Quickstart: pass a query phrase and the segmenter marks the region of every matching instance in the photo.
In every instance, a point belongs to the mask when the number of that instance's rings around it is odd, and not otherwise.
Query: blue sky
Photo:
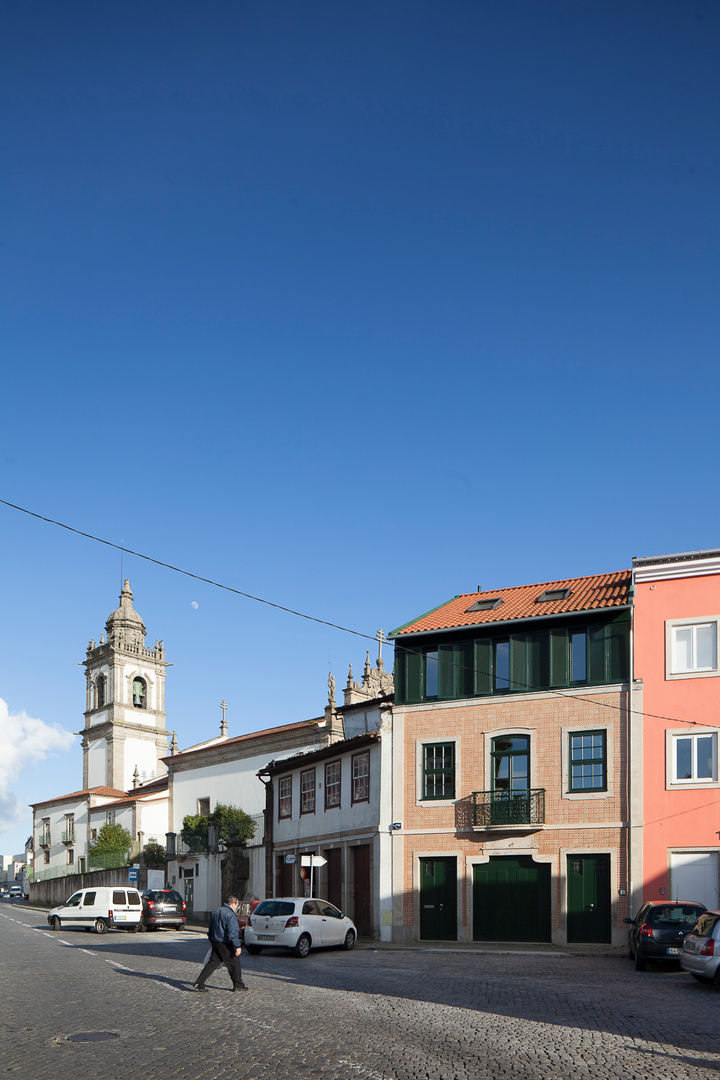
[[[546,0],[478,0],[450,3],[92,2],[5,4],[0,14],[0,91],[4,106],[0,309],[3,345],[1,498],[244,591],[371,635],[401,624],[459,592],[617,569],[639,556],[720,544],[716,470],[720,146],[717,85],[720,9],[712,0],[656,0],[591,4]],[[19,850],[31,824],[15,807],[81,787],[81,752],[26,719],[74,733],[83,725],[85,648],[116,604],[122,577],[118,553],[0,506],[0,696],[9,708],[0,745],[13,748],[0,772],[0,851]],[[152,640],[162,636],[172,663],[167,684],[168,724],[184,747],[217,732],[223,696],[232,734],[318,715],[324,705],[329,664],[342,686],[350,663],[360,671],[367,642],[272,610],[125,555],[123,567]]]

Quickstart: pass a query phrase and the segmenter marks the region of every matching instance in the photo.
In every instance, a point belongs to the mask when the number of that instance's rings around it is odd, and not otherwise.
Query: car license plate
[[[257,934],[258,940],[265,941],[273,941],[275,935]]]
[[[680,950],[679,947],[668,947],[666,951],[667,955],[679,955]]]

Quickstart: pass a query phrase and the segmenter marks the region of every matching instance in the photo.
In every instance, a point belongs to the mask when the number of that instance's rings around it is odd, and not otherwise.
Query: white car
[[[700,982],[714,982],[720,989],[720,911],[707,911],[698,917],[695,925],[685,938],[679,956],[681,967]]]
[[[97,886],[92,889],[83,889],[75,893],[63,904],[52,909],[47,916],[48,924],[54,932],[63,929],[94,929],[96,933],[103,934],[109,929],[121,929],[131,932],[137,932],[141,924],[143,913],[141,896],[138,889],[116,886]]]
[[[245,945],[249,953],[254,954],[264,947],[282,947],[292,950],[300,957],[306,957],[312,947],[341,946],[350,951],[355,945],[357,933],[354,923],[336,907],[323,899],[290,897],[264,900],[260,902],[250,916],[245,929]]]

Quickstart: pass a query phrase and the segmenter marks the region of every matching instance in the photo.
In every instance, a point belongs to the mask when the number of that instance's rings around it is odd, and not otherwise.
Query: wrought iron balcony
[[[541,828],[545,821],[545,789],[527,789],[522,790],[480,791],[471,793],[471,824],[474,829],[531,828]]]
[[[62,833],[61,838],[62,843],[67,845],[74,844],[75,840],[74,830],[70,829]]]
[[[50,833],[41,833],[38,839],[38,843],[41,848],[49,848],[51,845]]]

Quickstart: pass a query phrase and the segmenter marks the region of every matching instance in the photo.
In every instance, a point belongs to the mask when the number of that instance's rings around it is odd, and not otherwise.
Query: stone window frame
[[[561,732],[562,745],[561,754],[562,782],[561,798],[574,801],[606,799],[614,796],[614,754],[615,750],[613,737],[614,731],[612,724],[604,722],[570,725],[563,725]],[[606,776],[606,787],[602,790],[584,791],[570,789],[570,735],[601,731],[605,732]]]
[[[292,817],[292,790],[293,786],[292,779],[292,775],[278,778],[278,820],[288,819]],[[283,794],[283,786],[287,785],[287,791]],[[282,809],[287,806],[287,813]]]
[[[461,739],[457,736],[430,736],[416,739],[416,760],[415,764],[416,778],[416,805],[423,807],[447,807],[455,805],[458,799],[458,792],[457,783],[460,773]],[[454,794],[452,798],[437,799],[424,797],[424,755],[426,746],[441,744],[446,744],[450,743],[454,744],[454,769],[455,779]]]

